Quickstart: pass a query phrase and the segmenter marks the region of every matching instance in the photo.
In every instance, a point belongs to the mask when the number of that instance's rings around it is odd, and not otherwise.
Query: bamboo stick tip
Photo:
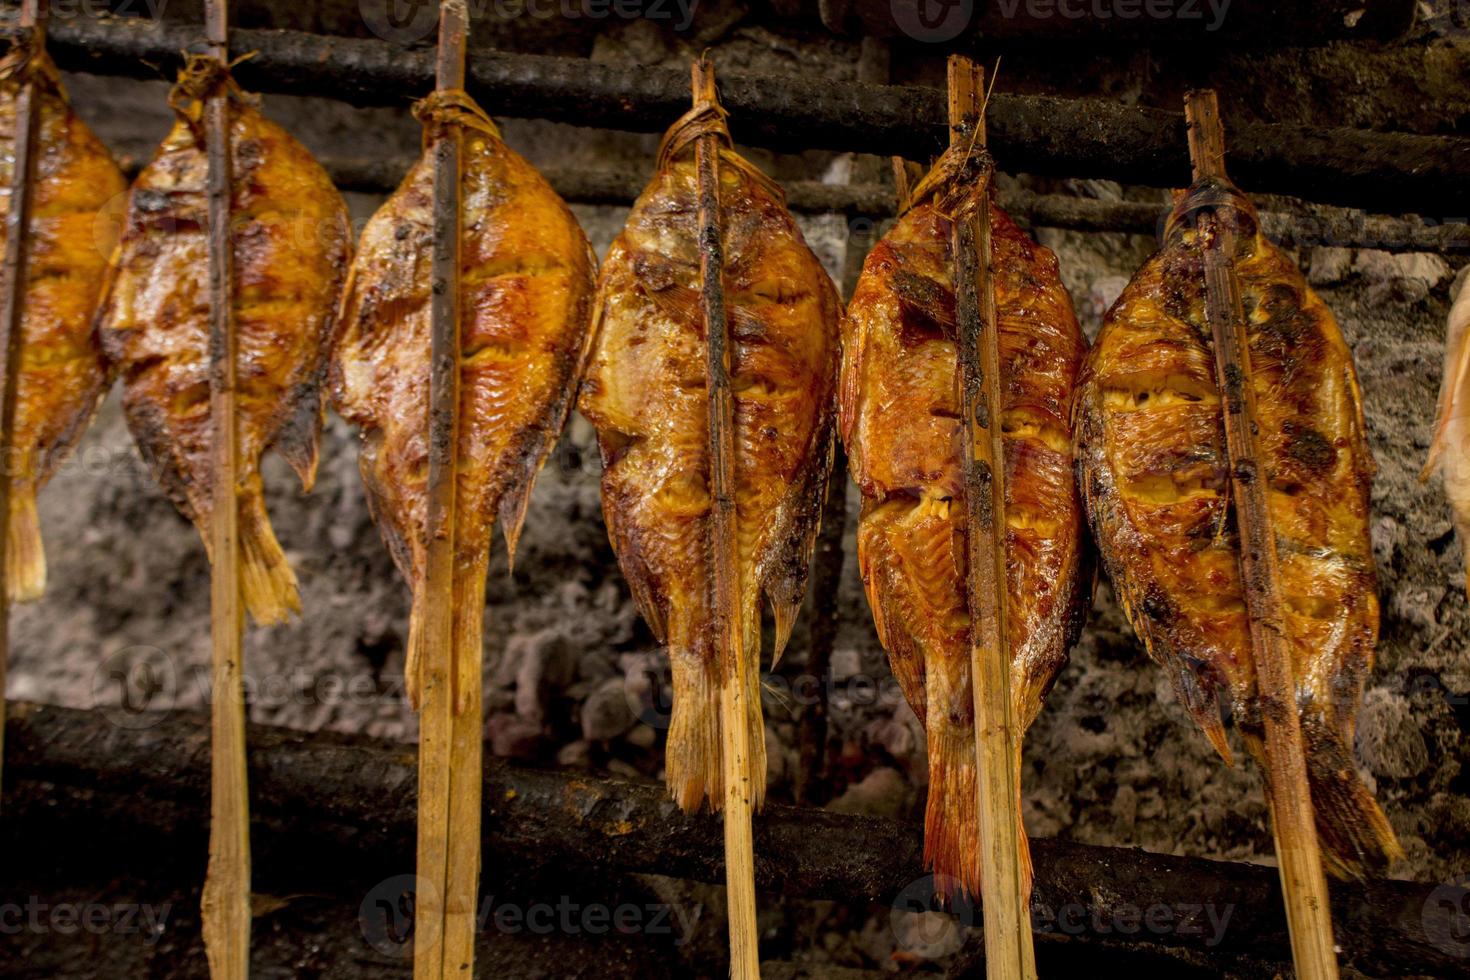
[[[691,93],[693,102],[697,105],[709,103],[718,104],[715,69],[707,49],[691,65]]]
[[[1190,156],[1195,180],[1205,177],[1226,177],[1223,126],[1220,119],[1217,93],[1212,89],[1192,89],[1185,93],[1185,115]]]
[[[970,140],[984,131],[981,118],[984,99],[984,69],[974,61],[962,55],[951,55],[947,61],[948,113],[951,145]]]

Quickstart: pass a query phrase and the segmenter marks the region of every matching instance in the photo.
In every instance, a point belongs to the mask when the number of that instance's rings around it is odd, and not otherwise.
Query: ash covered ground
[[[1373,534],[1383,608],[1381,642],[1359,721],[1358,758],[1408,852],[1395,876],[1449,882],[1470,865],[1470,685],[1460,551],[1439,486],[1417,479],[1430,439],[1451,281],[1463,260],[1322,246],[1295,253],[1354,347],[1376,463]],[[659,776],[664,732],[642,698],[661,673],[661,652],[636,613],[607,541],[598,500],[598,465],[590,426],[575,417],[537,485],[512,576],[498,540],[486,603],[486,736],[490,751],[536,764]],[[201,709],[208,701],[208,568],[198,536],[154,487],[133,449],[114,391],[76,454],[40,498],[50,575],[46,598],[15,610],[8,697],[84,707],[121,697],[116,671],[141,657],[170,666],[154,705]],[[1147,660],[1103,581],[1088,628],[1029,735],[1023,771],[1026,827],[1032,835],[1236,860],[1270,861],[1271,846],[1258,773],[1249,761],[1225,768],[1176,704],[1164,673]],[[414,740],[417,724],[401,693],[408,596],[369,518],[356,468],[356,441],[339,418],[328,416],[316,490],[305,498],[279,459],[265,466],[271,517],[302,584],[303,618],[246,637],[253,721]],[[1179,56],[1138,52],[1103,55],[1078,74],[1026,54],[1006,55],[1001,84],[1019,91],[1053,91],[1172,106],[1187,83],[1233,78],[1228,115],[1430,132],[1463,132],[1470,105],[1470,46],[1461,34],[1423,28],[1412,40],[1371,48],[1283,49],[1263,58],[1270,70],[1243,72],[1247,56],[1222,51],[1186,69]],[[867,613],[855,564],[856,489],[849,487],[845,563],[838,593],[808,600],[838,606],[840,625],[831,667],[828,794],[835,809],[921,818],[927,776],[923,732],[898,693]],[[562,41],[567,50],[609,61],[680,64],[707,45],[722,68],[853,77],[857,46],[815,33],[780,34],[742,6],[714,4],[691,35],[676,37],[640,21]],[[419,141],[406,111],[371,111],[289,97],[267,97],[266,108],[320,154],[414,154]],[[814,965],[893,967],[906,962],[886,916],[865,920],[821,904],[800,912],[766,909],[767,924],[790,933],[791,952]],[[1155,245],[1147,237],[1039,230],[1038,238],[1055,250],[1087,333]],[[137,152],[163,135],[165,85],[74,76],[69,81],[78,109],[119,152]],[[538,164],[650,170],[657,137],[591,132],[547,123],[508,122],[507,140]],[[766,698],[771,798],[789,800],[795,780],[807,645],[802,624]],[[750,153],[780,179],[843,179],[851,157]],[[804,230],[835,276],[841,270],[848,230],[842,219],[802,218]],[[623,208],[574,207],[600,255],[623,222]],[[932,54],[911,48],[894,54],[895,79],[938,81]],[[1075,193],[1165,202],[1165,193],[1086,180],[1063,188]],[[377,201],[353,195],[359,221]],[[718,947],[724,929],[701,930]]]

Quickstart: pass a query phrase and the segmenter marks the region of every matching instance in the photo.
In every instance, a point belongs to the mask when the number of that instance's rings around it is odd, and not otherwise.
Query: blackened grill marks
[[[956,301],[952,290],[927,277],[898,268],[892,275],[892,287],[899,304],[900,322],[900,342],[907,349],[931,340],[943,340],[953,344],[957,341]]]

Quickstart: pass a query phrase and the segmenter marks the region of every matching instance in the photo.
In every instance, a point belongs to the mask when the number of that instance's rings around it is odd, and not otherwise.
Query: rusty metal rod
[[[1231,169],[1259,193],[1280,193],[1394,213],[1414,212],[1442,218],[1470,216],[1470,139],[1263,123],[1233,124]],[[923,157],[944,147],[947,129],[944,91],[927,87],[842,84],[815,78],[732,74],[722,77],[722,102],[743,120],[742,139],[780,149],[825,149]],[[1007,94],[995,96],[988,110],[991,147],[1012,172],[1110,179],[1169,187],[1188,164],[1182,113],[1095,100]],[[600,64],[576,58],[476,52],[469,67],[469,89],[489,113],[643,132],[660,132],[687,107],[687,81],[678,69]],[[235,31],[231,51],[258,53],[237,69],[242,82],[259,91],[326,95],[362,105],[403,105],[404,98],[430,90],[434,76],[433,53],[376,40],[333,38],[290,31]],[[196,40],[189,29],[132,18],[75,17],[53,29],[52,54],[65,69],[150,78],[178,63],[179,53]]]
[[[1314,205],[1308,214],[1299,202],[1289,210],[1263,210],[1259,216],[1267,238],[1281,246],[1368,248],[1392,252],[1470,252],[1470,217],[1446,223],[1369,214],[1353,209]],[[1109,201],[1058,194],[1042,194],[1022,189],[999,190],[999,205],[1023,226],[1159,235],[1168,213],[1167,202]],[[863,240],[873,239],[873,223],[896,214],[894,191],[891,186],[872,178],[849,184],[830,184],[810,179],[783,182],[790,210],[807,214],[841,214],[857,220],[847,233]],[[541,171],[563,199],[579,204],[629,206],[641,193],[647,176],[628,171],[545,167]],[[415,162],[412,157],[327,157],[319,160],[341,190],[372,194],[389,194]],[[127,176],[135,178],[152,149],[129,145],[118,159]]]
[[[71,849],[113,867],[192,880],[208,818],[209,720],[203,713],[113,707],[85,710],[11,702],[7,736],[13,759],[5,774],[8,811],[0,832],[33,848]],[[255,876],[277,895],[345,887],[364,889],[413,866],[417,780],[414,745],[367,737],[251,725],[249,732]],[[1190,951],[1214,958],[1248,955],[1285,964],[1290,955],[1276,868],[1035,838],[1033,918],[1037,938],[1066,935],[1088,945],[1122,943]],[[484,890],[508,876],[543,869],[566,875],[657,874],[714,883],[723,881],[721,820],[709,814],[684,814],[671,804],[661,782],[523,768],[493,757],[484,760],[483,841],[497,857]],[[755,821],[757,887],[766,893],[821,900],[925,903],[921,824],[769,803]],[[1466,947],[1459,917],[1470,892],[1455,885],[1376,880],[1336,885],[1332,895],[1342,965],[1375,976],[1463,977]],[[1205,913],[1207,907],[1226,922],[1216,930]]]

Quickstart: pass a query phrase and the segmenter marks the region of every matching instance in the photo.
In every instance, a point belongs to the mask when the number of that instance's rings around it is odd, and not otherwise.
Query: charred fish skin
[[[1327,868],[1338,876],[1361,876],[1401,853],[1392,828],[1356,772],[1352,753],[1354,722],[1376,642],[1379,610],[1369,528],[1370,488],[1374,467],[1366,441],[1361,397],[1350,352],[1332,315],[1287,256],[1262,236],[1254,207],[1236,188],[1218,179],[1204,179],[1179,199],[1166,227],[1163,247],[1145,264],[1110,310],[1084,368],[1074,420],[1080,480],[1099,551],[1130,621],[1152,657],[1168,670],[1179,698],[1221,755],[1229,762],[1220,708],[1234,709],[1250,752],[1261,757],[1261,711],[1250,647],[1210,330],[1206,322],[1202,250],[1191,217],[1204,206],[1234,226],[1237,244],[1233,260],[1247,324],[1259,443],[1279,554],[1284,626],[1296,681],[1311,793]]]
[[[27,79],[36,82],[38,130],[30,215],[14,419],[6,582],[9,601],[33,600],[44,592],[46,570],[35,497],[70,452],[91,421],[108,385],[106,367],[91,326],[105,287],[108,262],[117,238],[104,213],[108,205],[126,191],[126,180],[106,148],[72,110],[53,64],[42,50],[30,54],[18,48],[0,62],[0,180],[0,214],[7,212],[14,174],[18,92]],[[6,236],[0,223],[0,248]]]
[[[553,449],[566,421],[589,348],[594,257],[576,218],[539,173],[502,141],[490,120],[469,103],[462,153],[461,218],[461,359],[454,583],[456,648],[479,650],[490,543],[498,516],[512,560],[535,477]],[[433,157],[426,152],[364,229],[345,295],[329,373],[333,407],[360,431],[360,465],[371,513],[400,571],[415,593],[406,677],[414,704],[418,704],[417,597],[423,572],[427,494],[433,219]]]
[[[640,612],[669,652],[674,692],[666,774],[672,796],[686,812],[723,803],[719,693],[725,670],[713,642],[710,553],[712,534],[704,330],[701,308],[696,176],[693,143],[672,151],[667,138],[658,173],[639,199],[601,267],[597,307],[597,341],[578,407],[597,430],[603,465],[602,500],[609,537]],[[779,188],[726,145],[717,159],[733,405],[740,632],[752,668],[746,678],[753,800],[758,807],[764,795],[766,768],[759,690],[760,598],[764,593],[775,611],[775,658],[780,656],[800,607],[832,457],[840,307],[835,288],[787,211]]]
[[[295,576],[278,544],[265,509],[258,461],[267,448],[281,452],[308,491],[315,478],[318,437],[324,411],[322,381],[337,300],[351,253],[351,227],[345,203],[322,168],[303,147],[226,80],[231,89],[232,231],[234,269],[242,590],[252,617],[260,624],[279,623],[301,609]],[[123,405],[128,425],[156,481],[209,545],[212,508],[207,211],[207,154],[202,122],[202,94],[187,87],[188,67],[172,98],[178,120],[132,188],[108,296],[97,321],[102,347],[123,381]]]
[[[858,535],[860,569],[877,630],[907,700],[927,728],[930,774],[924,856],[945,893],[980,893],[980,858],[967,577],[966,528],[951,221],[932,201],[911,208],[868,256],[845,318],[840,427],[863,502]],[[1085,346],[1053,253],[1031,241],[1003,212],[992,206],[992,251],[1001,367],[1005,458],[1009,630],[1014,713],[1023,730],[1035,718],[1081,630],[1093,581],[1073,472],[1069,425],[1074,385]]]

